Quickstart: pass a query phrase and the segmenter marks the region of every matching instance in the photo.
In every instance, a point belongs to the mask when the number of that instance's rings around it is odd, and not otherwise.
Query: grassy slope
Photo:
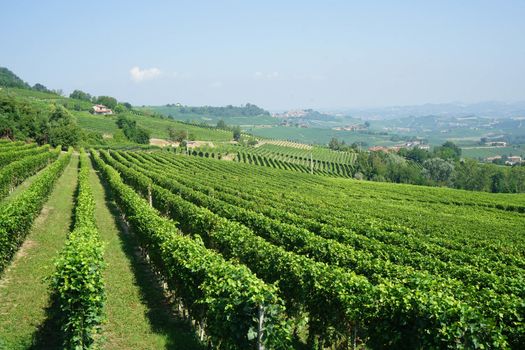
[[[37,329],[44,321],[49,300],[48,283],[42,279],[51,275],[53,270],[53,260],[64,243],[71,224],[71,216],[74,203],[74,192],[76,188],[78,159],[75,155],[57,183],[35,224],[11,266],[7,270],[0,283],[0,348],[15,349],[28,348]]]
[[[211,125],[216,125],[219,120],[223,120],[228,125],[240,125],[244,126],[261,125],[269,125],[276,124],[277,119],[267,115],[253,116],[230,116],[226,115],[222,116],[206,115],[191,113],[181,113],[178,108],[174,107],[160,106],[147,106],[144,110],[152,111],[163,114],[167,116],[171,115],[173,119],[184,121],[190,120],[200,122],[205,122]]]
[[[303,128],[279,126],[272,127],[256,128],[247,131],[257,136],[275,139],[290,140],[310,144],[327,144],[334,137],[342,141],[343,139],[347,144],[351,144],[354,142],[366,142],[369,146],[376,145],[390,146],[395,144],[395,142],[390,141],[390,135],[372,135],[350,131],[341,131],[329,129],[313,128]]]
[[[74,106],[78,106],[85,110],[93,105],[89,102],[76,100],[65,97],[52,94],[23,89],[5,88],[0,90],[0,94],[13,94],[17,98],[27,102],[36,108],[50,112],[53,108],[53,104],[57,103],[65,106],[76,116],[78,124],[83,128],[90,131],[113,134],[118,130],[115,122],[117,116],[96,116],[84,111],[80,112],[74,110]],[[164,119],[143,115],[138,115],[127,113],[125,115],[137,121],[138,125],[150,131],[153,138],[167,138],[168,134],[167,128],[171,126],[176,129],[185,130],[194,135],[197,140],[222,141],[228,141],[232,139],[232,133],[227,131],[205,128],[189,125],[166,118]]]
[[[108,349],[201,349],[188,326],[175,318],[170,313],[161,289],[150,271],[137,255],[135,250],[136,244],[133,237],[121,230],[116,217],[118,213],[114,203],[105,191],[93,169],[90,179],[97,207],[95,212],[98,228],[105,246],[105,260],[108,266],[105,272],[105,278],[107,297],[106,309],[108,318],[103,330],[103,336],[106,340],[104,346]]]
[[[525,145],[519,145],[515,147],[483,147],[475,148],[477,147],[467,148],[462,148],[462,156],[470,158],[484,158],[499,155],[509,155],[520,156],[525,157]]]
[[[189,125],[172,120],[167,119],[163,119],[140,115],[126,114],[130,118],[137,121],[138,125],[150,131],[152,138],[168,138],[168,127],[172,127],[178,130],[185,130],[194,135],[197,140],[224,141],[229,141],[232,137],[232,133],[225,131],[198,127],[198,126]],[[117,117],[113,116],[94,116],[87,112],[76,112],[77,119],[80,126],[85,129],[102,133],[109,133],[113,134],[118,130],[115,122]]]

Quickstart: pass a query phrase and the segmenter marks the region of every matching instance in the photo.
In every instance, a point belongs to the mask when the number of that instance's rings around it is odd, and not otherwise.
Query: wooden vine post
[[[257,350],[264,350],[263,337],[264,316],[264,309],[262,305],[259,305],[258,312],[258,318],[257,339]]]

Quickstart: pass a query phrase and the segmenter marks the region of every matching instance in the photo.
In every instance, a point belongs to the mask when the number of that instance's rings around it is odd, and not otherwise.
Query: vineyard
[[[164,215],[171,218],[181,232],[202,240],[207,247],[245,265],[265,282],[278,287],[277,295],[286,305],[285,317],[289,322],[289,337],[297,336],[307,322],[305,342],[316,347],[362,345],[374,348],[425,348],[456,347],[473,348],[484,346],[517,348],[523,341],[524,254],[522,237],[516,235],[516,228],[523,227],[523,206],[519,197],[501,197],[495,207],[462,192],[452,195],[453,203],[441,201],[442,189],[428,190],[430,196],[422,196],[416,187],[400,187],[401,191],[389,191],[387,186],[362,188],[358,183],[286,173],[262,168],[255,172],[253,167],[206,159],[175,156],[169,153],[107,152],[100,153],[99,166],[116,169],[123,180]],[[419,205],[405,205],[410,199]],[[453,212],[456,217],[454,221],[448,220]]]
[[[16,279],[16,271],[38,254],[26,248],[25,240],[34,242],[32,227],[50,195],[60,193],[64,176],[73,176],[71,213],[62,216],[72,217],[62,243],[50,253],[54,268],[38,278],[49,282],[42,292],[54,309],[48,317],[54,319],[59,346],[70,348],[90,348],[109,333],[108,348],[124,348],[138,345],[115,345],[111,336],[116,323],[141,322],[127,307],[115,314],[115,303],[128,282],[115,282],[111,274],[124,274],[122,265],[113,261],[123,247],[109,239],[97,208],[107,205],[100,191],[106,191],[115,205],[111,214],[131,236],[137,255],[153,276],[149,284],[159,284],[162,308],[169,308],[185,325],[169,323],[172,328],[185,329],[186,348],[251,349],[443,349],[520,349],[525,343],[525,201],[523,195],[507,195],[350,180],[336,177],[311,176],[302,159],[311,152],[318,160],[316,172],[343,171],[334,165],[352,164],[352,155],[320,149],[307,150],[265,143],[244,155],[253,161],[227,162],[205,157],[192,157],[164,151],[132,150],[93,150],[73,152],[33,144],[0,142],[0,274],[9,283]],[[15,312],[0,289],[0,344],[15,347],[16,341],[10,338],[27,318],[26,311]],[[262,159],[305,168],[304,172],[281,171],[278,166],[253,166]],[[146,326],[144,339],[155,343],[150,331]],[[131,328],[131,332],[140,332],[141,327]]]
[[[209,158],[219,158],[231,154],[234,161],[249,164],[306,173],[339,177],[353,177],[355,172],[354,165],[357,154],[349,152],[341,152],[319,147],[312,147],[302,144],[293,143],[286,141],[279,142],[273,141],[263,141],[262,144],[255,147],[250,147],[220,144],[214,147],[209,147],[205,146],[191,149],[187,153],[191,155],[199,156]]]
[[[313,147],[309,145],[303,143],[299,143],[290,141],[279,140],[267,139],[269,140],[260,141],[260,143],[259,143],[261,146],[266,144],[280,146],[288,148],[295,148],[305,150],[309,150],[313,149]]]

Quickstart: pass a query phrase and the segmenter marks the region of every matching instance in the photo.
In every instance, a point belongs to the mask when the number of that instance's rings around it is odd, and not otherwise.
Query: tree
[[[16,124],[6,116],[2,115],[0,115],[0,137],[3,138],[7,137],[8,138],[12,140],[14,139],[14,135],[16,128]]]
[[[118,103],[114,109],[114,112],[117,113],[117,114],[126,112],[128,110],[124,104],[122,104]]]
[[[132,120],[125,116],[118,116],[116,123],[118,127],[118,128],[122,129],[129,128],[135,128],[136,126],[136,121]]]
[[[183,140],[187,140],[188,138],[188,134],[186,130],[182,130],[174,129],[176,128],[170,126],[168,129],[168,136],[171,141],[179,142],[180,144]]]
[[[60,125],[49,128],[49,138],[48,142],[55,147],[61,145],[65,150],[70,146],[76,146],[80,140],[80,129],[74,124],[67,124],[65,125]]]
[[[241,130],[239,126],[235,126],[233,129],[233,138],[235,141],[239,141],[241,138]]]
[[[339,146],[340,146],[338,139],[334,137],[332,137],[328,145],[330,149],[335,150],[339,150]]]
[[[43,85],[39,83],[36,83],[32,88],[33,90],[43,92],[49,93],[51,92],[48,88]]]
[[[96,98],[96,102],[97,104],[101,104],[111,109],[115,108],[118,102],[117,101],[115,98],[108,96],[100,96]]]
[[[525,166],[512,166],[507,176],[507,180],[508,184],[507,188],[510,192],[519,193],[525,192]]]
[[[421,184],[421,175],[419,169],[407,162],[394,162],[392,161],[388,163],[388,171],[387,176],[388,180],[398,183],[404,183]]]
[[[150,136],[150,135],[149,131],[139,127],[138,127],[134,129],[134,131],[131,137],[127,137],[140,144],[149,144]]]
[[[60,145],[65,148],[77,145],[80,139],[80,130],[70,112],[66,110],[63,106],[57,105],[54,110],[49,116],[49,125],[41,124],[42,129],[41,131],[43,135],[47,135],[48,141],[52,146],[56,146]],[[48,129],[46,134],[45,129]]]
[[[49,121],[52,123],[66,125],[64,124],[69,124],[73,121],[73,117],[69,111],[62,106],[60,105],[56,105],[54,110],[49,116]]]
[[[372,165],[370,161],[369,156],[367,153],[361,152],[359,154],[358,152],[355,162],[355,167],[357,172],[361,173],[364,177],[366,179],[370,179],[372,175]]]
[[[459,159],[461,155],[461,148],[456,145],[452,142],[450,141],[446,141],[442,146],[438,147],[434,150],[434,155],[439,158],[447,160],[453,159],[454,160],[459,160]]]
[[[74,90],[69,96],[70,98],[75,99],[91,102],[92,96],[88,93],[84,92],[80,90]]]
[[[455,174],[453,182],[454,187],[468,190],[483,191],[491,191],[493,181],[492,177],[494,173],[503,169],[502,167],[489,164],[481,164],[473,159],[466,159],[456,163]]]
[[[424,173],[429,179],[443,185],[449,185],[453,175],[454,169],[454,165],[450,162],[440,158],[432,158],[424,161],[423,166],[425,170]]]
[[[223,119],[220,119],[217,123],[217,128],[222,129],[227,129],[227,125]]]
[[[400,149],[399,153],[398,154],[408,159],[421,164],[431,156],[430,152],[427,151],[418,147],[415,147],[411,149],[403,149],[405,148]]]
[[[505,192],[506,187],[505,180],[505,176],[502,171],[498,169],[491,177],[491,192],[496,193]]]
[[[0,86],[17,88],[30,89],[30,86],[11,71],[9,69],[2,67],[0,67]]]
[[[142,144],[149,144],[150,134],[146,129],[141,128],[136,125],[136,121],[130,119],[125,116],[121,115],[117,119],[116,123],[119,128],[123,130],[124,134],[130,141]]]

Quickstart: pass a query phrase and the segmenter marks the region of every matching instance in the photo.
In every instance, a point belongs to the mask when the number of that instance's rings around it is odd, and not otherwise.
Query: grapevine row
[[[111,188],[117,202],[150,258],[156,268],[164,278],[169,287],[181,301],[215,346],[220,344],[226,348],[248,349],[254,347],[256,343],[263,344],[270,348],[288,348],[290,339],[287,322],[283,318],[284,307],[276,294],[275,288],[260,281],[246,267],[228,262],[218,254],[205,248],[199,241],[180,235],[175,223],[159,216],[157,211],[141,198],[129,187],[122,182],[121,177],[114,169],[104,163],[96,153],[92,153],[96,164]],[[261,329],[257,327],[264,321],[265,326]]]
[[[89,159],[82,148],[80,154],[76,204],[74,215],[75,219],[73,231],[68,235],[68,239],[55,264],[56,269],[52,277],[51,290],[58,312],[58,322],[60,326],[63,347],[69,349],[90,349],[95,340],[94,336],[100,327],[104,315],[105,289],[103,278],[103,270],[105,266],[103,258],[103,251],[95,221],[95,202],[89,180]]]
[[[24,240],[31,227],[34,220],[41,210],[54,184],[70,161],[72,149],[67,154],[63,154],[54,162],[37,175],[31,185],[15,198],[0,207],[0,273],[2,272]]]
[[[151,190],[154,205],[179,221],[184,232],[198,232],[205,235],[204,240],[208,246],[217,248],[225,255],[237,258],[270,283],[277,281],[283,297],[287,302],[289,310],[306,310],[310,316],[310,332],[325,339],[331,328],[337,330],[343,337],[348,335],[351,329],[359,328],[362,336],[370,335],[369,344],[394,344],[396,339],[411,339],[416,346],[437,347],[457,341],[467,345],[473,342],[490,342],[499,346],[506,346],[506,336],[502,334],[502,325],[484,318],[469,305],[457,300],[449,293],[443,293],[447,288],[446,284],[437,283],[428,278],[417,282],[426,292],[422,293],[387,280],[373,286],[368,280],[343,269],[327,265],[287,251],[264,240],[245,227],[216,215],[187,201],[156,185],[152,185],[149,178],[127,167],[121,167],[107,154],[103,153],[105,160],[117,167],[126,181],[143,194]]]
[[[59,156],[60,150],[58,148],[52,151],[40,153],[35,155],[25,157],[17,161],[15,161],[7,165],[0,169],[0,199],[4,197],[19,184],[23,182],[25,179],[34,174],[54,160]]]
[[[30,148],[26,149],[26,148],[19,149],[19,147],[14,148],[4,152],[0,152],[0,168],[12,162],[20,159],[23,157],[34,155],[45,152],[49,151],[50,147],[49,145],[39,147],[35,148]]]
[[[484,306],[488,302],[492,302],[497,309],[496,313],[491,309],[482,309],[482,313],[488,317],[497,319],[500,312],[508,316],[512,322],[517,320],[512,315],[523,311],[522,299],[524,295],[522,279],[518,280],[511,279],[501,280],[495,276],[477,273],[473,270],[464,269],[459,266],[448,266],[446,271],[450,276],[461,277],[472,284],[477,283],[501,293],[509,293],[508,288],[521,297],[507,295],[494,301],[494,292],[489,289],[475,292],[473,288],[467,287],[450,279],[415,271],[402,265],[393,264],[381,257],[373,257],[373,246],[367,251],[356,251],[350,246],[316,236],[305,230],[301,230],[291,225],[285,225],[245,209],[236,207],[199,193],[165,177],[165,173],[151,171],[148,164],[141,163],[142,167],[127,163],[138,171],[146,175],[156,183],[197,205],[207,208],[223,217],[240,222],[251,228],[259,235],[273,243],[284,247],[289,250],[312,257],[317,260],[347,268],[352,268],[355,272],[365,275],[375,283],[383,282],[387,280],[401,282],[406,287],[416,291],[421,288],[419,284],[421,280],[433,280],[437,284],[447,285],[446,289],[441,287],[440,292],[449,293],[466,300],[470,303]],[[424,260],[425,266],[431,266],[436,263],[431,260]],[[118,164],[112,163],[122,171],[125,170]],[[432,292],[424,289],[425,294]],[[120,161],[127,162],[120,157]],[[475,279],[473,283],[468,279]],[[402,255],[403,251],[396,254]]]
[[[313,232],[325,238],[330,239],[362,249],[376,258],[382,259],[386,258],[400,264],[410,265],[417,268],[452,276],[471,284],[479,284],[484,287],[492,287],[497,281],[496,289],[502,289],[505,293],[511,290],[516,294],[524,296],[523,279],[515,279],[516,275],[523,272],[510,267],[484,261],[483,265],[488,267],[492,273],[497,268],[500,274],[510,277],[500,281],[496,275],[476,271],[484,266],[475,265],[476,269],[463,264],[468,263],[476,264],[476,260],[471,260],[469,255],[463,254],[463,258],[453,262],[455,256],[445,251],[441,257],[446,261],[437,260],[431,255],[425,255],[409,250],[405,247],[382,243],[362,235],[358,235],[346,229],[325,224],[320,224],[314,221],[306,221],[301,217],[296,217],[287,223],[280,222],[286,212],[267,208],[262,204],[264,200],[248,201],[226,193],[221,189],[217,191],[213,188],[201,185],[196,182],[194,177],[183,177],[184,169],[179,167],[173,175],[177,182],[150,172],[155,169],[165,175],[166,166],[160,167],[143,158],[137,163],[150,170],[149,175],[163,186],[176,191],[180,194],[186,192],[186,198],[210,209],[220,215],[242,223],[250,227],[258,233],[263,234],[267,231],[295,237],[310,235],[308,231],[315,225]],[[439,249],[429,250],[428,253],[440,253]],[[192,191],[188,188],[201,192],[202,194]]]
[[[331,238],[346,242],[349,237],[356,236],[356,239],[366,241],[370,239],[381,241],[388,245],[401,246],[415,251],[421,254],[422,250],[426,254],[435,255],[446,262],[450,261],[462,264],[469,263],[479,268],[494,272],[494,263],[498,270],[505,272],[509,270],[513,274],[508,265],[501,265],[500,260],[505,259],[517,266],[525,266],[520,260],[508,254],[495,253],[488,251],[482,251],[480,244],[460,244],[454,245],[448,240],[447,246],[443,246],[446,240],[420,235],[414,230],[403,226],[386,224],[373,219],[356,217],[351,221],[348,212],[339,218],[339,210],[326,210],[316,204],[310,207],[298,208],[298,202],[305,206],[307,201],[302,198],[299,202],[296,194],[289,199],[283,195],[284,188],[274,193],[270,184],[265,183],[263,196],[258,193],[257,187],[253,188],[254,195],[248,194],[253,187],[250,181],[242,184],[243,192],[239,192],[239,181],[244,182],[244,177],[236,178],[230,188],[224,171],[220,172],[222,180],[219,184],[215,180],[217,171],[211,167],[205,167],[198,178],[189,169],[196,169],[200,164],[181,162],[188,159],[183,157],[159,157],[163,154],[158,152],[154,158],[146,154],[132,153],[125,154],[127,158],[138,158],[142,161],[152,160],[165,169],[172,168],[176,163],[175,171],[173,176],[179,178],[187,173],[193,184],[198,180],[209,178],[208,184],[213,184],[214,190],[213,194],[234,202],[235,205],[251,208],[266,215],[295,225],[299,225],[318,234],[324,235],[328,233]],[[341,235],[330,235],[332,227]],[[227,165],[219,162],[199,162],[203,163]],[[350,243],[359,245],[359,241],[350,241]],[[383,210],[376,206],[373,211]],[[258,181],[259,189],[262,184]],[[475,229],[471,226],[466,229]],[[364,201],[360,201],[362,207]]]

